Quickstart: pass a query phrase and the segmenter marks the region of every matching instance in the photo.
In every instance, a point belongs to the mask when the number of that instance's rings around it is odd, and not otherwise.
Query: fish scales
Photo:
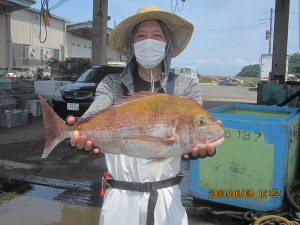
[[[224,132],[211,115],[205,110],[195,101],[188,97],[147,92],[133,93],[133,95],[122,100],[116,101],[113,106],[107,108],[71,126],[66,126],[63,121],[53,111],[41,97],[40,97],[44,118],[45,127],[47,132],[47,137],[43,157],[47,156],[55,146],[59,142],[66,138],[70,138],[74,130],[78,130],[81,135],[86,135],[88,140],[91,140],[102,152],[114,154],[122,154],[133,157],[159,160],[176,156],[191,152],[192,148],[197,147],[202,144],[211,144],[216,146],[222,143],[224,139]],[[53,127],[57,128],[54,130],[49,130]],[[49,120],[54,126],[49,125]]]
[[[96,140],[92,142],[101,148],[103,152],[116,153],[121,153],[118,149],[128,150],[123,146],[137,141],[117,142],[113,140],[124,137],[134,135],[146,135],[170,137],[174,131],[174,123],[172,128],[172,115],[173,111],[179,112],[179,110],[169,106],[174,104],[169,98],[162,98],[156,99],[152,97],[149,99],[145,98],[140,102],[133,102],[122,107],[115,107],[103,114],[99,117],[95,117],[89,121],[92,125],[91,130],[96,130],[97,126],[99,130],[111,130],[105,135],[100,132],[99,131],[97,136],[93,136],[92,132],[87,133],[81,132],[83,134],[87,135],[88,140]],[[139,150],[139,155],[145,155],[145,153]],[[133,153],[126,153],[133,157]],[[77,130],[86,130],[82,127]],[[147,146],[140,146],[147,149]],[[85,126],[89,126],[88,122]],[[157,150],[157,155],[160,153]],[[160,102],[157,104],[157,100]],[[129,152],[130,150],[133,148],[129,148]]]

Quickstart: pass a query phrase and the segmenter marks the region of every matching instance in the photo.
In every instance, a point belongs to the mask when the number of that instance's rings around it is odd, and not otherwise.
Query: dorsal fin
[[[116,100],[118,101],[113,102],[113,105],[121,105],[128,102],[136,100],[142,98],[151,96],[156,95],[165,95],[165,94],[153,92],[145,91],[140,91],[142,92],[129,93],[127,94],[131,96],[124,96],[124,99]]]
[[[111,106],[107,107],[107,108],[97,112],[74,124],[74,126],[78,126],[89,121],[91,119],[109,110],[113,107],[116,107],[124,104],[138,99],[155,95],[165,95],[165,94],[153,92],[145,91],[140,91],[142,92],[131,93],[127,93],[131,96],[125,96],[124,99],[116,100],[118,101],[113,102]]]
[[[77,122],[72,126],[78,126],[89,121],[91,119],[99,115],[100,114],[101,114],[109,110],[113,107],[117,107],[115,105],[111,105],[113,106],[110,106],[93,114],[83,119],[78,122]]]

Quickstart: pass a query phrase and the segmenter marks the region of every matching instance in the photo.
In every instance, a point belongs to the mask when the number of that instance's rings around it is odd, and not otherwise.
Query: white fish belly
[[[142,129],[138,127],[126,127],[118,129],[101,131],[93,131],[83,133],[89,138],[87,139],[92,141],[94,145],[100,147],[100,151],[104,153],[117,154],[122,154],[127,156],[147,159],[164,158],[168,158],[181,155],[187,152],[180,147],[178,143],[174,144],[165,154],[161,154],[161,149],[154,148],[142,141],[137,140],[127,139],[117,140],[120,138],[129,137],[135,135],[147,135],[157,137],[164,137],[162,138],[170,137],[174,137],[174,129],[167,128],[163,125],[153,125],[149,127],[145,127]],[[92,139],[88,137],[93,137]]]
[[[166,153],[162,154],[160,149],[154,148],[148,145],[145,142],[141,142],[137,140],[120,140],[115,143],[111,143],[111,145],[107,145],[108,147],[109,148],[104,148],[103,151],[108,153],[115,154],[123,154],[132,157],[148,159],[164,158],[168,158],[176,156],[180,156],[186,152],[179,146],[181,145],[176,144],[170,147],[170,148]]]

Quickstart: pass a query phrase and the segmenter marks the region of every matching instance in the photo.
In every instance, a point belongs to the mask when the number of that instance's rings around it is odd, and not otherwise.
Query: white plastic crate
[[[0,107],[6,105],[12,104],[16,104],[17,102],[16,103],[16,98],[8,97],[0,97]]]
[[[12,109],[10,113],[2,113],[1,116],[1,126],[4,127],[14,127],[22,125],[24,125],[28,124],[28,116],[29,110],[14,109],[13,111]]]
[[[17,108],[17,104],[16,103],[14,104],[0,105],[0,117],[2,112],[3,113],[5,110],[9,110],[16,109]]]
[[[25,101],[25,105],[24,109],[25,109],[29,110],[33,117],[43,116],[42,115],[42,111],[41,106],[39,100],[35,99],[31,99],[33,100],[27,100]]]

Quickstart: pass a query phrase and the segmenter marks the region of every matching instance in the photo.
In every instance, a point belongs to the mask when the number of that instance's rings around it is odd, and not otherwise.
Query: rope
[[[273,215],[268,215],[270,216],[265,216],[258,219],[256,221],[254,224],[254,225],[258,225],[263,224],[261,223],[267,220],[277,219],[275,220],[278,222],[283,222],[286,224],[284,225],[289,225],[300,224],[294,221],[290,221],[282,217]]]
[[[255,225],[259,225],[262,221],[267,220],[275,219],[276,220],[283,220],[283,222],[289,221],[286,225],[298,224],[300,225],[300,224],[295,221],[290,221],[284,218],[283,216],[286,216],[290,214],[289,212],[283,212],[276,215],[267,215],[267,213],[259,212],[255,213],[251,211],[244,212],[232,211],[222,211],[216,212],[218,211],[212,211],[212,208],[208,207],[190,207],[186,208],[186,210],[189,214],[190,213],[194,214],[193,212],[188,212],[188,211],[196,210],[199,214],[203,213],[201,214],[220,215],[225,215],[236,219],[250,221],[248,222],[255,221]],[[258,220],[258,218],[255,214],[261,215],[265,215],[260,218]]]
[[[212,211],[212,208],[208,207],[190,207],[186,208],[187,211],[191,210],[195,210],[199,214],[222,215],[226,215],[237,219],[250,221],[255,221],[254,225],[266,224],[272,222],[279,222],[285,225],[300,225],[298,222],[300,219],[294,218],[292,215],[292,211],[291,212],[282,212],[275,215],[270,215],[272,213],[255,212],[255,213],[251,211],[244,212],[228,211]],[[300,191],[296,191],[292,192],[292,194],[289,193],[290,186],[288,184],[286,187],[286,194],[289,201],[292,205],[291,210],[293,209],[293,207],[299,212],[300,212],[300,208],[294,201],[298,195],[299,195]],[[294,221],[290,221],[282,216],[288,216],[289,214]],[[260,218],[256,217],[259,215],[263,217]],[[271,220],[275,220],[276,221],[271,221]]]
[[[300,212],[300,207],[295,203],[293,199],[297,193],[296,192],[296,191],[291,194],[293,195],[290,195],[289,191],[290,187],[288,184],[286,187],[286,191],[287,197],[292,205]]]

